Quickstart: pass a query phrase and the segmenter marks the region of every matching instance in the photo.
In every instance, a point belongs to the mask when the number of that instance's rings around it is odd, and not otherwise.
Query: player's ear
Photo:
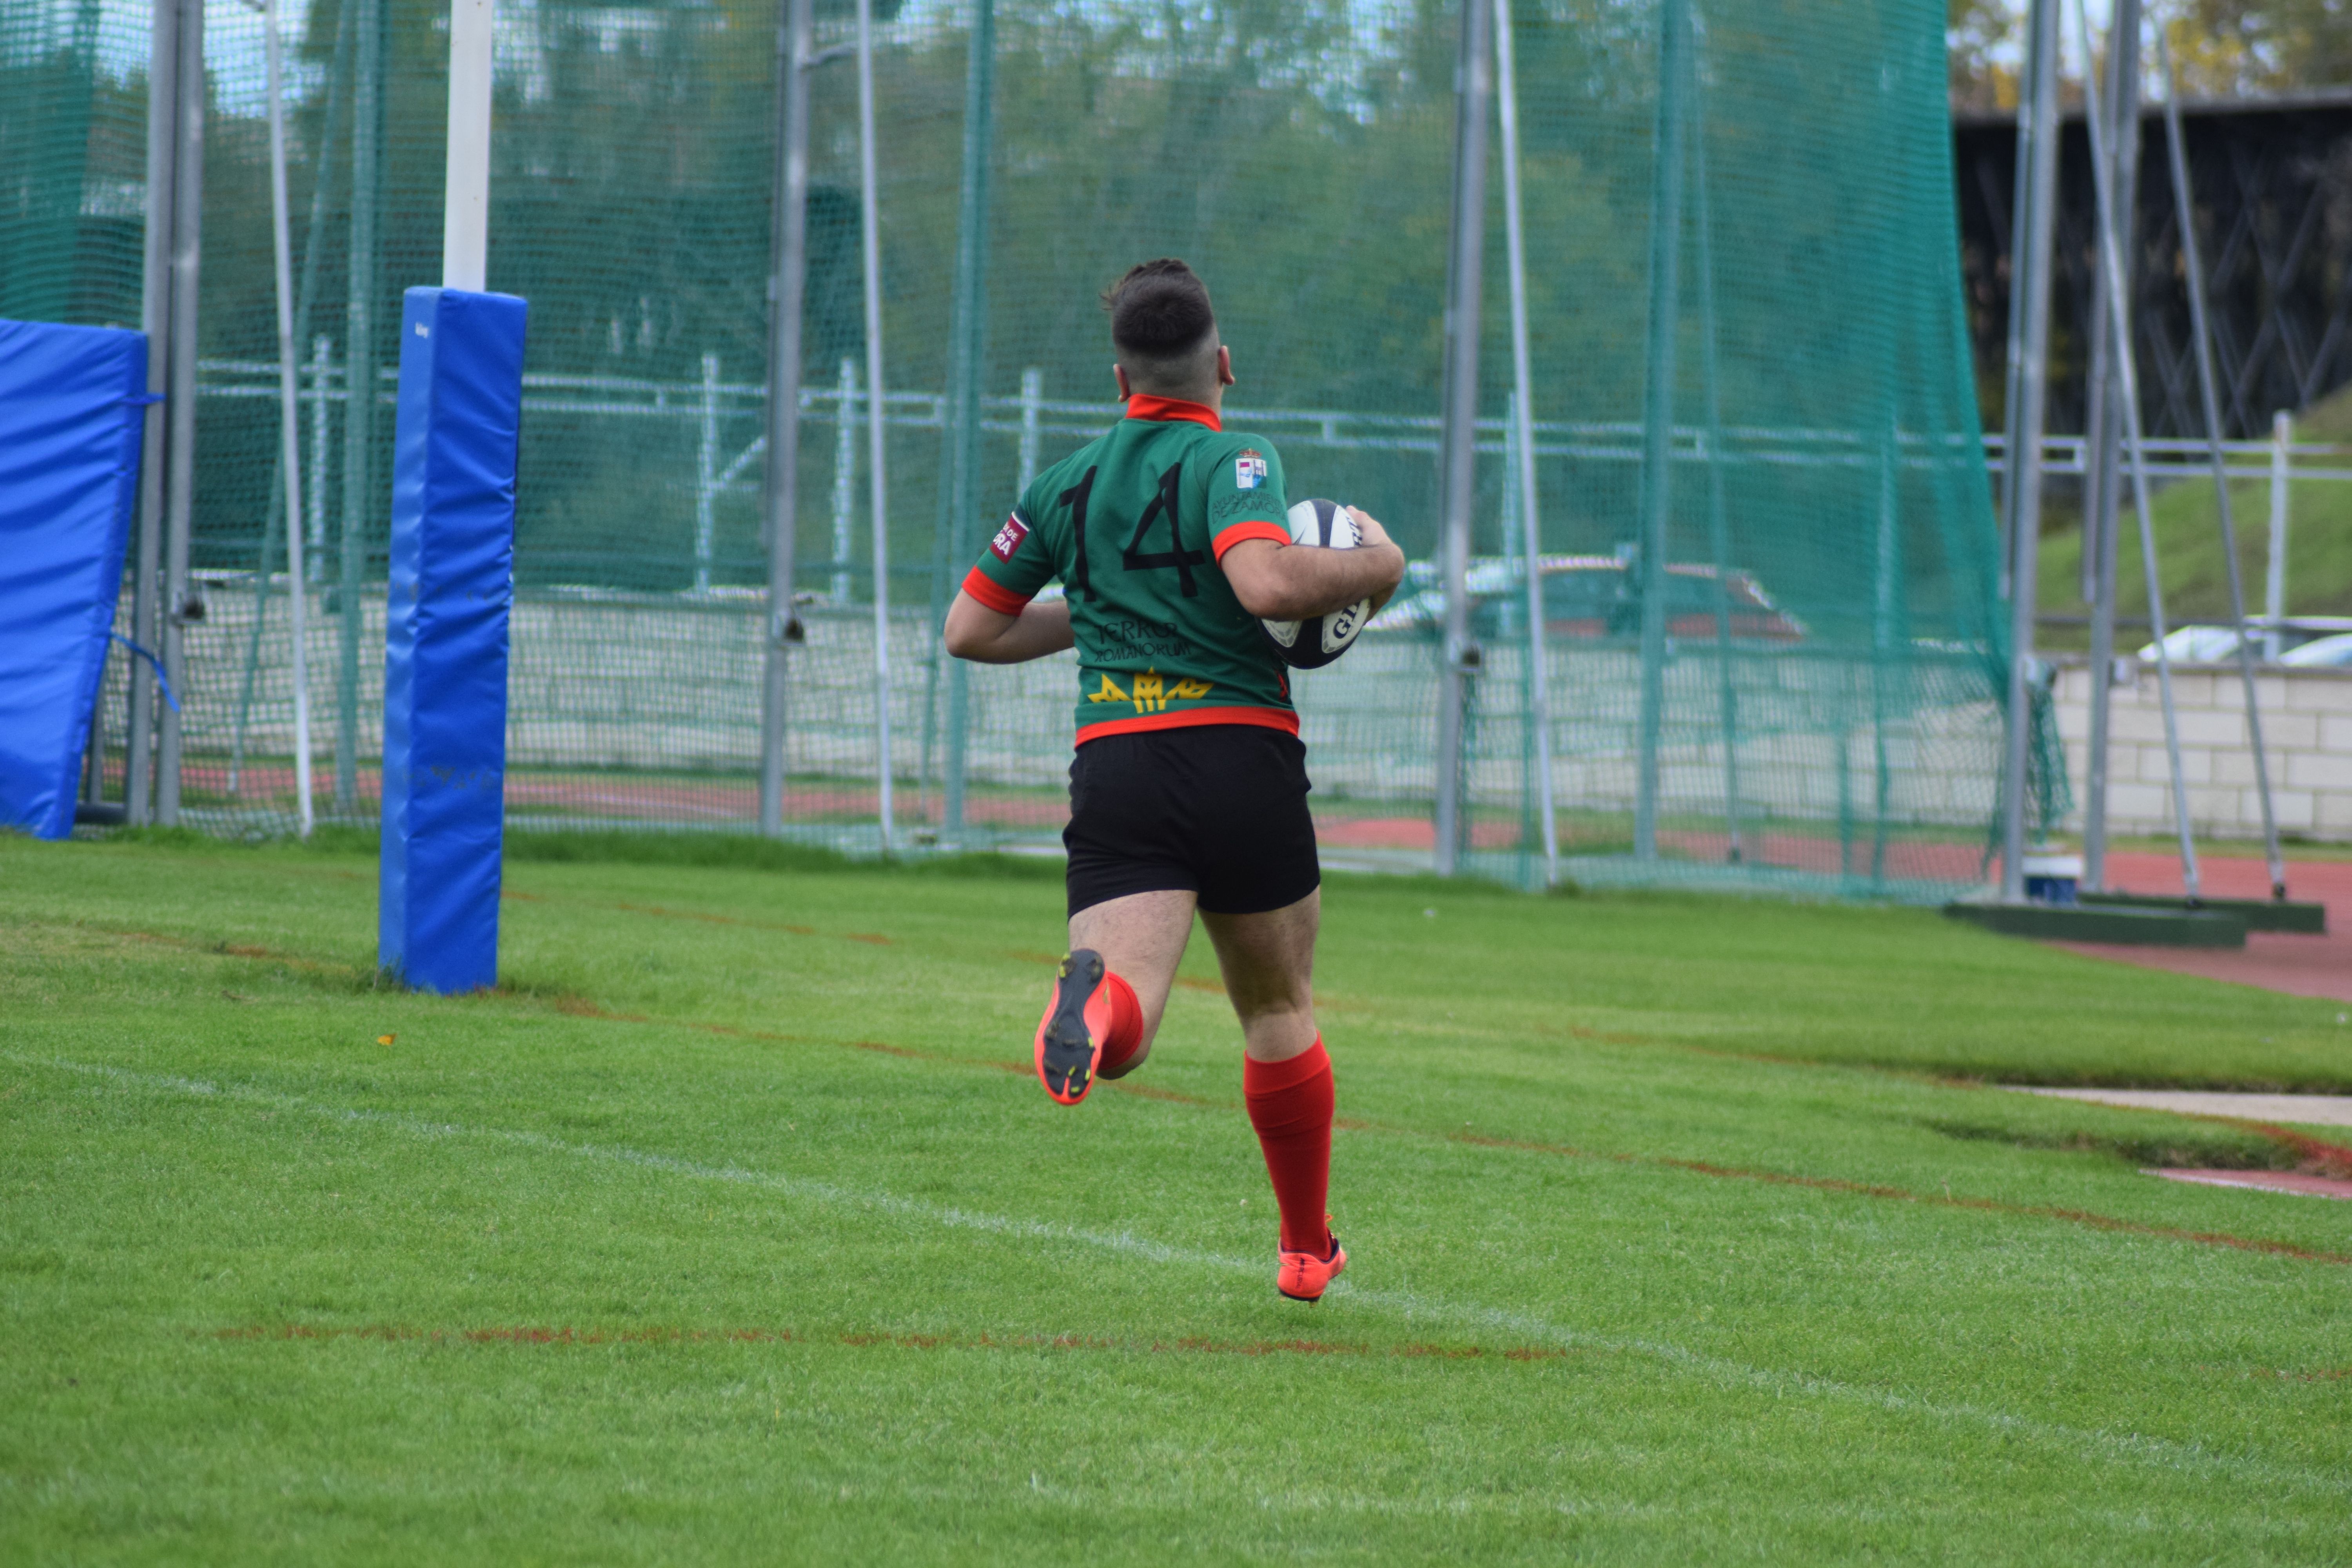
[[[1118,393],[1119,399],[1123,401],[1132,396],[1128,375],[1124,366],[1115,362],[1112,368]]]
[[[1227,345],[1220,343],[1217,353],[1218,384],[1222,386],[1230,386],[1235,384],[1235,379],[1232,371],[1230,351]]]

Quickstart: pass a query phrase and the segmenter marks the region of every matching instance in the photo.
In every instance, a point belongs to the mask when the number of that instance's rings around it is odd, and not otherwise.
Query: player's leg
[[[1224,982],[1244,1033],[1244,1093],[1249,1114],[1262,1147],[1282,1217],[1278,1289],[1292,1298],[1314,1301],[1346,1266],[1346,1255],[1329,1230],[1327,1208],[1335,1089],[1330,1062],[1315,1024],[1311,991],[1312,964],[1319,916],[1319,889],[1284,908],[1247,914],[1202,913],[1216,949]]]
[[[1198,895],[1188,889],[1165,889],[1134,894],[1097,903],[1073,915],[1069,922],[1071,950],[1090,949],[1101,954],[1108,971],[1125,984],[1136,1013],[1133,1028],[1118,1030],[1116,1038],[1107,1045],[1097,1070],[1099,1077],[1115,1079],[1137,1068],[1147,1059],[1192,929]]]
[[[1049,1096],[1066,1105],[1081,1101],[1097,1077],[1120,1077],[1140,1064],[1160,1019],[1174,972],[1191,931],[1198,878],[1185,863],[1179,803],[1169,798],[1170,777],[1154,743],[1162,738],[1146,733],[1107,737],[1080,745],[1071,769],[1072,819],[1066,830],[1070,946],[1036,1037],[1034,1062]]]
[[[1310,984],[1320,907],[1319,873],[1302,744],[1295,738],[1268,729],[1202,731],[1213,752],[1204,758],[1215,770],[1192,792],[1202,804],[1199,837],[1208,852],[1196,865],[1202,910],[1245,1038],[1244,1092],[1283,1217],[1278,1288],[1286,1295],[1313,1301],[1346,1264],[1326,1215],[1334,1095],[1331,1066],[1316,1027]]]
[[[1050,1096],[1063,1104],[1083,1100],[1097,1078],[1119,1078],[1142,1063],[1160,1021],[1175,971],[1190,935],[1196,897],[1190,889],[1156,889],[1092,902],[1069,916],[1070,947],[1057,972],[1055,990],[1034,1040],[1035,1068]]]
[[[1243,1026],[1247,1059],[1269,1064],[1288,1060],[1313,1048],[1319,1038],[1313,1016],[1311,987],[1314,950],[1319,925],[1319,888],[1284,908],[1245,914],[1204,912],[1202,918],[1214,945],[1228,996]]]

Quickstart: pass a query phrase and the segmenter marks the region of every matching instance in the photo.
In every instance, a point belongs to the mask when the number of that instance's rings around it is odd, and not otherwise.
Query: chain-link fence
[[[2003,661],[1995,546],[1958,292],[1939,7],[1930,4],[1549,0],[1516,18],[1543,611],[1530,618],[1514,485],[1500,182],[1493,194],[1470,611],[1485,655],[1470,689],[1465,865],[1519,882],[1540,879],[1534,736],[1546,726],[1565,872],[1587,880],[1723,879],[1929,898],[1979,880],[1997,789]],[[992,72],[971,70],[975,0],[879,12],[877,69],[890,572],[877,584],[868,542],[856,87],[846,61],[814,67],[797,571],[807,643],[790,655],[786,831],[856,849],[878,844],[873,595],[889,593],[891,745],[901,843],[1048,844],[1063,818],[1071,669],[1065,659],[952,676],[935,633],[951,587],[1025,478],[1116,417],[1097,289],[1137,258],[1181,254],[1209,279],[1239,375],[1227,421],[1277,444],[1297,495],[1334,495],[1381,516],[1417,563],[1406,592],[1346,660],[1296,681],[1326,847],[1335,858],[1428,863],[1444,589],[1433,574],[1457,15],[1444,0],[1250,0],[1224,6],[998,0],[985,15]],[[767,605],[761,516],[779,22],[771,0],[587,5],[509,0],[499,10],[489,284],[531,301],[518,524],[507,801],[512,826],[755,827]],[[429,0],[298,0],[284,19],[310,635],[322,815],[373,820],[381,707],[383,574],[399,289],[437,275],[447,13]],[[183,819],[225,831],[281,831],[291,821],[292,738],[261,17],[225,0],[208,7],[196,470],[190,542],[203,616],[184,624]],[[139,0],[0,0],[0,315],[138,323],[149,11]],[[950,487],[958,228],[978,221],[978,475],[966,517]],[[106,767],[121,774],[125,709],[121,662],[110,671]],[[1677,16],[1694,60],[1661,90],[1660,42]],[[845,5],[818,8],[819,62],[850,38]],[[1668,636],[1645,659],[1638,623],[1654,581]],[[1652,505],[1665,509],[1665,560],[1643,559]],[[985,128],[980,189],[962,172],[970,126]],[[1633,856],[1637,805],[1654,822],[1655,855]],[[1532,711],[1535,658],[1549,673],[1549,711]]]

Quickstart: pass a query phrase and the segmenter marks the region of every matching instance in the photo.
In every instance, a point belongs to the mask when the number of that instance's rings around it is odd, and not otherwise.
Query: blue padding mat
[[[70,834],[87,739],[114,620],[138,482],[147,363],[145,338],[136,331],[0,321],[0,825],[54,839]]]
[[[467,992],[496,984],[517,454],[527,305],[512,296],[417,287],[404,294],[392,510],[383,753],[380,962],[412,986],[445,993]]]

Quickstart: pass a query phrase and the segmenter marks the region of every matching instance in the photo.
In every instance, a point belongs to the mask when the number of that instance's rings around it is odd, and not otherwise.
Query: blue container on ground
[[[526,302],[512,296],[419,287],[404,294],[391,531],[383,748],[380,963],[409,986],[444,993],[467,992],[495,984],[501,853],[509,634]]]
[[[2042,851],[2026,854],[2022,861],[2025,894],[2029,900],[2052,905],[2076,906],[2084,860],[2077,855]]]

